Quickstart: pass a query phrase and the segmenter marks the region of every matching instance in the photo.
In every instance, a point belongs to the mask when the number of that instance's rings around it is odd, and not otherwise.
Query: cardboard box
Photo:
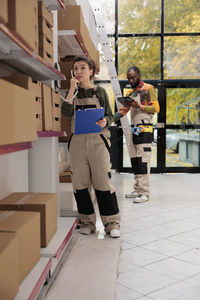
[[[68,5],[65,10],[61,11],[58,12],[58,30],[75,30],[79,40],[84,46],[87,52],[89,57],[95,62],[97,69],[98,72],[99,70],[99,63],[97,57],[97,50],[91,38],[90,33],[84,21],[83,15],[81,10],[81,6],[75,5]],[[64,50],[63,48],[63,52],[64,54]]]
[[[38,212],[6,211],[0,211],[0,232],[14,232],[18,234],[19,240],[19,250],[20,267],[19,278],[21,282],[33,267],[37,263],[40,258],[40,215]]]
[[[51,88],[50,88],[44,84],[42,84],[42,89],[43,107],[43,129],[44,131],[48,131],[52,130],[53,125],[52,122],[52,110],[51,93]]]
[[[51,56],[52,58],[53,56],[53,43],[48,37],[43,34],[40,34],[39,37],[39,50],[42,50],[43,49],[47,51]]]
[[[58,106],[61,106],[61,102],[60,93],[59,92],[55,92],[52,88],[52,95],[51,93],[52,100],[52,104],[55,103],[60,105]]]
[[[53,42],[53,31],[51,26],[49,26],[49,24],[43,17],[39,17],[39,21],[38,19],[39,25],[39,34],[42,34],[46,36],[49,40]]]
[[[4,198],[0,200],[0,210],[12,210],[29,211],[40,212],[41,247],[46,247],[49,242],[57,229],[57,195],[54,193],[21,193],[13,193]]]
[[[44,60],[48,63],[53,66],[54,64],[53,55],[45,49],[41,49],[40,47],[39,51],[39,55],[43,58],[44,58]]]
[[[14,1],[9,1],[8,12],[8,27],[12,30],[19,34],[22,39],[37,53],[38,53],[38,1],[36,0],[31,0],[27,1],[21,0],[12,0]]]
[[[59,11],[58,12],[58,30],[75,30],[78,36],[82,43],[88,38],[91,38],[85,34],[87,33],[86,31],[87,27],[86,27],[81,9],[81,6],[73,5],[68,5],[65,10]]]
[[[37,97],[42,99],[42,83],[38,81],[39,82],[33,82],[32,79],[29,78],[28,87],[30,91],[34,94],[34,97]]]
[[[32,94],[33,93],[35,101],[35,107],[36,129],[38,131],[42,131],[43,125],[43,111],[42,113],[43,107],[42,90],[42,83],[40,82],[32,82],[31,78],[30,80],[29,78],[29,90]]]
[[[47,62],[53,65],[54,64],[53,51],[53,41],[48,38],[45,34],[40,34],[39,37],[39,55],[44,58]]]
[[[1,17],[6,24],[8,21],[8,0],[0,0],[0,19]]]
[[[59,177],[59,182],[72,182],[71,176],[71,172],[70,171],[66,171],[66,172],[61,173]]]
[[[51,94],[52,98],[52,108],[53,130],[56,131],[61,131],[61,102],[60,93],[56,93],[53,89]]]
[[[47,9],[47,8],[44,2],[43,1],[39,1],[38,4],[38,15],[39,17],[43,17],[46,21],[46,23],[47,21],[52,28],[53,26],[53,13]]]
[[[12,73],[11,75],[6,77],[2,77],[2,79],[9,82],[13,84],[21,87],[27,90],[29,89],[29,78],[28,76],[17,73]],[[0,88],[1,90],[1,86],[0,84]]]
[[[38,97],[35,98],[36,112],[36,130],[38,131],[42,131],[43,125],[43,115],[42,111],[43,103],[42,99]]]
[[[52,127],[53,131],[61,131],[61,118],[59,117],[54,117],[53,115],[52,119],[53,129]]]
[[[61,104],[56,103],[52,103],[52,116],[57,118],[61,118]]]
[[[15,85],[4,80],[0,79],[0,90],[1,94],[0,107],[0,145],[13,144],[22,142],[33,141],[37,139],[36,127],[35,110],[35,106],[34,97],[30,91]]]
[[[20,256],[19,249],[19,238],[17,234],[12,232],[0,232],[0,287],[0,296],[1,300],[13,300],[16,294],[17,294],[18,288],[20,282],[19,275],[20,262],[19,260]]]

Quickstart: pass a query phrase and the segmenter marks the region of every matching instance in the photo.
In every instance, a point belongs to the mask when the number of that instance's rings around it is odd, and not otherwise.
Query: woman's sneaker
[[[112,230],[111,228],[110,235],[112,238],[116,238],[120,237],[120,230],[115,228],[113,228]]]
[[[129,194],[125,194],[125,198],[135,198],[139,196],[139,193],[136,191],[134,191]]]
[[[134,198],[133,202],[136,203],[141,203],[149,201],[149,197],[145,195],[139,194],[139,196],[135,198]]]

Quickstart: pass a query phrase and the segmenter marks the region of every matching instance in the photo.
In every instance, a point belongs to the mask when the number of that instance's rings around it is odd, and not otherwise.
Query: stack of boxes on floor
[[[50,241],[57,229],[57,195],[52,193],[13,193],[0,200],[0,283],[0,296],[2,300],[9,300],[13,299],[17,292],[20,284],[26,276],[40,259],[40,247],[46,247]]]
[[[53,193],[14,193],[0,200],[0,299],[5,300],[9,300],[14,298],[22,281],[40,259],[40,247],[46,247],[57,230],[57,195]],[[37,131],[60,131],[61,115],[61,111],[60,94],[44,84],[40,82],[33,82],[29,76],[22,75],[18,73],[13,73],[9,77],[1,78],[0,83],[1,106],[0,113],[0,145],[6,145],[24,142],[33,141],[38,138]],[[32,51],[37,55],[40,54],[46,62],[45,63],[53,66],[53,35],[48,35],[52,30],[52,13],[48,12],[45,6],[36,0],[28,0],[30,1],[18,0],[13,1],[7,0],[0,0],[0,21],[5,24],[10,29],[26,48]]]

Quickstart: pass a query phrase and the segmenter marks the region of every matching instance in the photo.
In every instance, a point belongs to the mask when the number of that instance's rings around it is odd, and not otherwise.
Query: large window
[[[172,37],[166,37],[164,41],[165,56],[164,57],[164,79],[199,79],[200,77],[200,36],[174,36]]]
[[[178,33],[193,33],[200,32],[200,20],[199,16],[200,8],[200,1],[198,0],[165,0],[164,3],[165,25],[165,32]]]
[[[132,1],[122,0],[118,0],[118,9],[119,21],[118,25],[119,29],[119,33],[155,33],[160,32],[160,0],[136,0]]]
[[[118,67],[118,71],[119,79],[126,80],[126,72],[129,67],[133,65],[137,65],[140,69],[142,74],[142,77],[148,79],[160,79],[160,42],[158,37],[134,37],[136,38],[130,37],[119,37],[118,42],[119,46],[118,51],[119,55],[118,62],[119,62]]]
[[[113,58],[122,90],[127,88],[126,72],[130,66],[135,65],[140,68],[143,80],[152,84],[156,87],[161,110],[155,121],[154,136],[152,159],[152,171],[159,172],[200,172],[200,62],[200,0],[194,0],[106,0],[90,0],[92,6],[100,8],[110,41]],[[100,49],[101,57],[100,73],[96,77],[98,83],[106,87],[109,95],[112,108],[114,111],[114,96],[111,90],[110,78],[103,52]],[[119,171],[130,171],[130,162],[124,138],[122,138],[122,130],[119,123],[119,128],[118,141],[117,141],[119,157]]]

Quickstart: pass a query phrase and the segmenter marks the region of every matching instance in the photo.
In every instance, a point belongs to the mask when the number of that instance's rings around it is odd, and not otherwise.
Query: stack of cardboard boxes
[[[1,99],[0,122],[0,145],[4,145],[37,140],[37,131],[61,131],[61,106],[60,93],[56,93],[53,89],[40,82],[32,82],[31,78],[13,73],[11,76],[0,80]]]
[[[52,193],[13,193],[8,196],[0,200],[0,266],[0,294],[2,300],[13,299],[18,290],[18,286],[39,260],[40,258],[40,247],[46,247],[57,230],[57,195]]]
[[[88,29],[85,23],[81,8],[81,6],[75,5],[69,5],[63,10],[58,12],[58,30],[72,30],[76,31],[78,38],[83,45],[86,50],[88,55],[94,62],[98,72],[99,68],[99,52],[94,44],[92,40]]]
[[[39,33],[39,55],[42,57],[48,62],[53,65],[54,64],[53,51],[53,16],[52,12],[48,11],[44,2],[40,1],[38,3],[38,13]]]
[[[0,79],[1,102],[0,119],[0,145],[4,145],[37,140],[37,131],[61,131],[61,111],[60,94],[53,91],[50,87],[46,86],[40,82],[35,83],[27,76],[22,75],[14,72],[11,76]],[[52,29],[53,25],[53,14],[47,10],[44,2],[36,0],[22,1],[24,0],[0,0],[0,20],[5,23],[8,28],[13,32],[27,49],[32,50],[37,54],[39,53],[49,64],[53,65],[53,33]]]
[[[33,0],[26,1],[20,0],[0,0],[0,17],[7,26],[23,43],[26,47],[38,54],[47,62],[51,65],[55,64],[54,63],[53,52],[53,16],[52,12],[48,11],[43,1]]]

